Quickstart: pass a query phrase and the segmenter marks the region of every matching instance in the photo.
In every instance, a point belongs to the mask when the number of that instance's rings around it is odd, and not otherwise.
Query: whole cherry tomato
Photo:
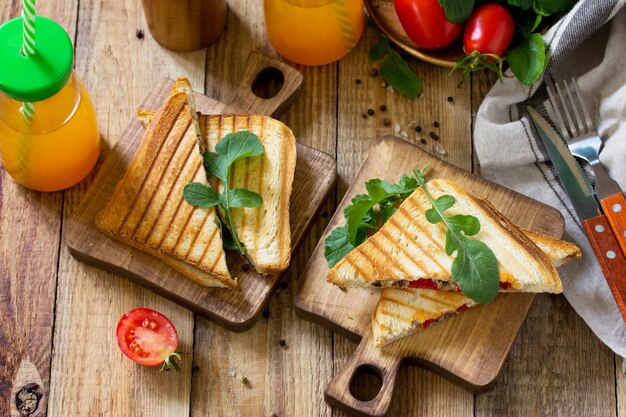
[[[179,340],[177,332],[171,321],[161,313],[147,308],[136,308],[123,315],[118,324],[116,331],[116,335],[118,346],[126,356],[135,362],[147,366],[153,366],[164,365],[162,369],[170,369],[180,370],[176,359],[180,360],[180,354],[176,352]]]
[[[463,25],[452,23],[446,18],[444,9],[440,5],[438,0],[394,0],[394,6],[403,27],[410,39],[422,48],[434,50],[444,48],[450,45],[460,36]]]
[[[466,23],[463,35],[463,42],[465,54],[469,55],[476,51],[482,54],[494,54],[500,56],[506,51],[513,38],[515,26],[513,18],[509,11],[504,7],[497,3],[486,3],[478,7],[472,14]]]

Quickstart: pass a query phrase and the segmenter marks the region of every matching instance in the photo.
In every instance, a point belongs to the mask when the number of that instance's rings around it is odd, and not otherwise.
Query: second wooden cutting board
[[[228,252],[227,263],[232,275],[238,277],[239,286],[232,290],[203,287],[187,279],[158,259],[106,236],[95,228],[94,218],[124,173],[142,138],[145,130],[134,117],[101,168],[82,206],[70,220],[65,241],[72,255],[81,260],[127,278],[211,319],[232,331],[243,331],[252,326],[279,283],[281,276],[277,275],[265,277],[261,276],[235,252]],[[232,113],[253,113],[277,116],[286,109],[296,96],[303,76],[295,69],[283,63],[253,52],[249,57],[245,73],[236,98],[230,106],[200,94],[194,94],[198,111],[207,114]],[[292,249],[296,248],[337,179],[335,160],[330,155],[297,143],[297,161],[290,203],[290,221]],[[252,92],[258,81],[277,72],[284,78],[279,91],[272,98],[262,98]],[[139,107],[146,109],[157,109],[167,96],[173,81],[166,80],[155,87]]]
[[[325,236],[336,226],[344,224],[343,209],[355,195],[363,193],[365,180],[376,178],[397,182],[401,175],[429,164],[431,168],[427,178],[443,178],[455,180],[469,191],[487,199],[518,226],[558,237],[562,235],[564,228],[562,216],[557,210],[446,163],[402,140],[392,137],[386,137],[373,146],[349,190],[344,197],[326,231],[317,246],[300,280],[296,296],[296,308],[299,316],[318,323],[360,344],[346,365],[329,384],[325,393],[326,400],[333,405],[360,416],[384,416],[391,403],[397,374],[402,364],[409,363],[424,367],[474,392],[486,389],[497,377],[534,298],[533,294],[517,293],[501,294],[490,304],[476,307],[382,348],[375,347],[371,338],[371,317],[381,292],[373,288],[355,288],[344,291],[326,281],[328,267],[323,253]],[[372,372],[380,377],[382,385],[378,395],[369,401],[360,400],[351,395],[350,383],[361,374]]]

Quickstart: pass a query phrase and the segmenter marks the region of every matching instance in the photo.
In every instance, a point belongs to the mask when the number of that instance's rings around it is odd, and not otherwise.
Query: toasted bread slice
[[[440,291],[428,289],[407,289],[385,288],[382,293],[372,318],[372,324],[374,343],[379,346],[384,345],[415,332],[419,331],[448,316],[458,313],[476,305],[474,301],[458,292],[448,291]]]
[[[182,190],[186,184],[193,181],[206,182],[206,176],[204,172],[185,92],[174,92],[156,113],[124,175],[95,218],[96,226],[108,236],[158,257],[188,278],[204,286],[235,287],[236,283],[227,269],[217,214],[214,208],[204,209],[191,206],[184,199]]]
[[[246,246],[246,255],[257,271],[262,274],[272,274],[284,271],[289,266],[291,251],[291,237],[289,221],[289,203],[296,161],[296,142],[293,133],[286,125],[269,117],[257,115],[199,115],[199,121],[207,135],[208,149],[213,152],[217,143],[226,134],[244,130],[250,131],[256,134],[264,145],[264,156],[239,160],[231,169],[230,188],[246,188],[263,196],[263,205],[259,208],[243,208],[231,209],[232,218],[239,238]],[[151,121],[154,113],[149,110],[137,109],[137,117],[146,127]],[[221,192],[224,188],[217,180],[210,183]]]
[[[246,130],[255,133],[263,144],[264,152],[262,156],[240,159],[230,169],[229,188],[244,188],[260,194],[264,203],[258,208],[241,208],[231,209],[231,216],[237,235],[246,248],[246,255],[257,271],[262,274],[274,274],[284,271],[289,265],[291,253],[291,236],[289,218],[289,206],[296,161],[296,142],[293,133],[286,125],[269,117],[257,115],[210,115],[199,118],[207,134],[209,152],[214,150],[217,143],[225,134]],[[212,185],[222,193],[223,184],[213,178]],[[218,211],[224,218],[220,207]]]
[[[431,206],[421,189],[417,189],[411,196],[404,201],[398,210],[381,229],[334,266],[328,273],[328,281],[342,287],[400,287],[417,286],[426,283],[428,288],[446,289],[455,290],[459,287],[450,279],[453,258],[445,254],[445,227],[441,224],[432,224],[427,221],[424,214]],[[481,223],[481,231],[471,238],[480,240],[489,246],[498,260],[500,269],[501,289],[505,291],[541,292],[561,293],[562,288],[558,273],[548,256],[524,233],[489,205],[467,193],[456,183],[446,180],[433,180],[427,183],[429,191],[435,199],[444,194],[456,197],[456,204],[445,213],[449,215],[468,214],[477,217]],[[579,252],[576,247],[562,242],[564,251],[553,249],[548,251],[555,255],[569,251]],[[546,248],[556,242],[542,235],[540,239]],[[572,256],[569,252],[566,257],[556,262],[561,263]]]

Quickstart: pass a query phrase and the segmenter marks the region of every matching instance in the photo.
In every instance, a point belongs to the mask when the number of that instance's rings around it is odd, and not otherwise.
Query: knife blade
[[[594,195],[593,189],[576,161],[566,145],[551,127],[547,121],[535,110],[529,107],[527,109],[530,119],[547,151],[555,168],[581,222],[584,230],[602,270],[603,274],[612,293],[622,317],[626,321],[626,255],[621,249],[617,239],[608,221]]]
[[[581,221],[587,219],[595,217],[601,214],[599,205],[594,195],[594,191],[579,165],[564,142],[554,131],[550,125],[535,109],[528,107],[527,110],[530,118],[541,140],[549,155],[553,165],[558,174],[562,184],[570,199],[578,216]]]

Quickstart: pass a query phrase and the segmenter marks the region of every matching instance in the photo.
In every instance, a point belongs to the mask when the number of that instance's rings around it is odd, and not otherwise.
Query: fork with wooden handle
[[[563,135],[566,139],[570,150],[573,155],[587,161],[593,169],[596,181],[594,189],[602,207],[603,211],[624,255],[626,255],[626,200],[619,186],[608,174],[599,159],[599,153],[602,146],[602,141],[599,136],[585,104],[582,98],[582,94],[576,82],[573,78],[570,83],[565,81],[561,84],[555,83],[556,95],[549,86],[547,90]]]

